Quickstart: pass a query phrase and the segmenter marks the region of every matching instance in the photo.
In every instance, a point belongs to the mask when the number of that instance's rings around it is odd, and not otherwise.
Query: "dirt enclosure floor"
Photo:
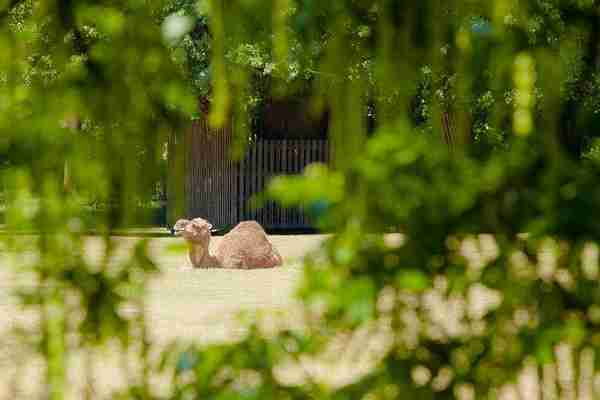
[[[301,257],[319,246],[327,237],[316,235],[275,236],[269,236],[284,258],[284,266],[276,269],[254,270],[193,269],[187,257],[183,240],[176,238],[150,238],[149,253],[162,272],[151,281],[145,297],[145,309],[154,358],[172,341],[207,343],[234,340],[244,333],[244,328],[236,317],[241,310],[262,310],[266,316],[282,316],[284,323],[298,324],[298,311],[301,306],[293,297],[294,290],[302,278]],[[35,264],[35,253],[21,255],[17,258],[5,251],[0,241],[0,399],[47,399],[43,384],[45,371],[44,363],[22,341],[15,338],[13,328],[35,326],[38,316],[20,308],[13,293],[18,288],[32,287],[33,281],[24,273],[15,273],[15,265]],[[355,331],[336,335],[316,358],[303,359],[298,362],[279,366],[276,378],[285,383],[298,383],[307,377],[332,386],[342,386],[369,372],[390,349],[395,336],[384,319],[362,327]],[[90,354],[66,354],[68,369],[66,399],[108,399],[113,392],[135,381],[136,364],[112,347]],[[555,393],[557,379],[562,386],[558,372],[567,371],[566,367],[543,366],[543,383],[536,369],[526,368],[519,372],[518,385],[508,385],[502,389],[498,400],[515,399],[547,399],[559,397],[539,393]],[[600,394],[600,372],[594,372],[593,357],[581,357],[582,376],[591,377],[578,390],[564,391],[573,394],[563,398],[583,400],[598,398],[593,393]],[[118,243],[115,259],[126,258],[139,238],[120,237],[113,239]],[[86,240],[87,254],[91,263],[98,262],[103,251],[102,242],[97,238],[91,237]],[[164,398],[169,398],[168,375],[149,376],[153,390]],[[398,234],[390,234],[391,242],[398,242]],[[221,238],[215,236],[212,245],[216,245]],[[125,375],[125,370],[134,371],[132,375]]]
[[[285,264],[280,269],[254,270],[193,269],[182,246],[182,238],[156,238],[150,240],[149,248],[152,259],[159,265],[161,272],[151,283],[146,299],[147,314],[152,340],[159,345],[178,339],[185,341],[206,342],[226,340],[236,335],[237,323],[236,317],[239,311],[256,309],[285,311],[291,309],[294,303],[293,292],[301,277],[301,257],[319,246],[326,236],[318,235],[277,235],[269,237],[283,256]],[[0,372],[0,398],[43,398],[35,382],[42,382],[43,371],[40,360],[30,360],[17,372],[18,361],[23,355],[11,334],[11,329],[20,324],[28,324],[30,319],[36,319],[19,309],[12,293],[16,288],[28,286],[27,277],[11,272],[11,256],[0,249]],[[118,385],[121,378],[118,368],[107,368],[106,354],[98,354],[102,358],[95,369],[95,381],[100,391]],[[80,368],[73,368],[69,377],[71,398],[82,398],[82,377],[78,376]],[[90,237],[87,242],[90,259],[98,258],[102,252],[102,243],[98,238]],[[129,237],[117,238],[123,257],[139,239]],[[74,366],[84,362],[74,355],[71,361]],[[211,246],[219,243],[220,237],[214,237]],[[96,392],[93,398],[103,398],[102,393]]]

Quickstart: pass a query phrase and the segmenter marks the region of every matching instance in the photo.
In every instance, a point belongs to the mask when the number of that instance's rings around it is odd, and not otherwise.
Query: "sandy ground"
[[[147,296],[147,315],[149,320],[150,334],[154,342],[163,344],[178,338],[185,341],[208,342],[226,340],[238,334],[239,327],[235,319],[239,311],[256,309],[285,311],[294,308],[293,292],[301,277],[301,257],[311,250],[316,249],[326,236],[319,235],[300,235],[276,236],[269,237],[284,257],[285,266],[275,269],[246,271],[211,269],[203,270],[193,269],[185,253],[172,249],[181,245],[181,238],[163,238],[151,239],[149,246],[151,256],[161,268],[161,274],[151,282]],[[0,372],[0,399],[11,398],[16,395],[20,398],[39,398],[32,382],[39,381],[41,370],[39,363],[29,362],[25,370],[18,374],[21,378],[20,383],[13,380],[19,354],[18,348],[10,336],[11,329],[21,323],[27,324],[30,317],[18,309],[12,293],[18,286],[28,286],[27,277],[10,273],[8,256],[0,250]],[[97,375],[99,387],[109,387],[120,379],[104,368]],[[102,251],[101,242],[95,237],[88,240],[90,259],[98,258]],[[123,256],[128,253],[138,238],[118,238]],[[79,386],[80,377],[74,376],[69,379],[74,386]],[[82,392],[73,390],[72,398],[78,398]],[[216,245],[221,238],[215,237],[210,245]],[[83,362],[75,357],[72,365]],[[74,368],[76,375],[78,368]]]
[[[234,318],[240,310],[263,310],[283,313],[292,318],[298,304],[293,297],[293,293],[302,276],[301,257],[322,244],[326,236],[312,235],[291,236],[270,236],[284,258],[285,264],[282,268],[263,270],[196,270],[192,268],[185,253],[173,251],[173,247],[183,248],[181,239],[172,238],[151,239],[149,246],[151,256],[160,267],[161,273],[151,282],[146,298],[146,312],[149,322],[149,333],[158,350],[162,345],[176,339],[203,343],[226,340],[237,337],[243,330]],[[0,249],[0,399],[43,399],[43,362],[35,359],[10,335],[11,328],[32,323],[36,319],[18,308],[12,292],[18,287],[26,287],[32,283],[25,274],[14,274],[10,257]],[[296,370],[308,371],[313,377],[323,377],[328,383],[336,385],[347,383],[369,370],[378,357],[389,349],[389,333],[377,326],[360,328],[348,338],[333,338],[331,347],[324,351],[323,360],[309,360]],[[84,365],[86,360],[79,354],[69,354],[68,399],[107,399],[110,393],[128,381],[121,368],[123,356],[109,350],[90,356],[94,390],[89,397],[84,397],[86,377]],[[543,396],[529,394],[527,387],[539,390],[542,386],[536,371],[524,371],[519,374],[519,386],[508,385],[499,399],[539,399]],[[117,239],[121,256],[125,256],[139,239],[122,237]],[[556,369],[544,367],[543,389],[555,387]],[[90,238],[87,242],[91,261],[102,253],[101,242],[96,238]],[[600,393],[600,373],[594,372],[592,356],[588,376],[594,376],[595,394]],[[582,400],[595,398],[589,381],[589,389],[578,391],[589,395],[574,395],[566,398]],[[163,376],[151,379],[159,392],[166,387]],[[32,255],[20,256],[19,262],[28,262]],[[294,376],[294,366],[284,369]],[[27,361],[23,365],[20,361],[24,355]],[[216,237],[212,242],[215,246],[220,239]],[[397,235],[390,235],[390,239],[397,239]]]
[[[264,309],[284,310],[293,303],[293,292],[301,276],[300,258],[309,251],[317,248],[324,237],[317,235],[294,235],[292,236],[271,236],[271,240],[281,253],[284,260],[284,267],[273,269],[242,271],[238,270],[214,269],[201,270],[192,268],[187,256],[170,256],[160,247],[178,239],[160,239],[157,247],[152,248],[152,253],[163,270],[162,275],[151,284],[148,299],[149,313],[153,334],[156,340],[165,341],[177,338],[182,338],[203,341],[219,340],[228,338],[231,319],[241,310]],[[211,244],[217,244],[220,238],[216,237]]]

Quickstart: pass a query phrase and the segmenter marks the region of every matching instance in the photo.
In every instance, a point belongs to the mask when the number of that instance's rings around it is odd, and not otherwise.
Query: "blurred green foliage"
[[[321,2],[315,0],[119,2],[12,1],[0,4],[0,153],[4,154],[2,174],[7,230],[33,229],[39,233],[25,241],[11,235],[3,238],[7,249],[21,256],[34,249],[38,257],[15,257],[15,272],[32,274],[35,284],[19,293],[24,305],[38,312],[40,322],[31,332],[46,363],[46,386],[50,399],[64,398],[69,353],[115,344],[124,352],[134,352],[141,371],[120,396],[124,398],[157,398],[149,383],[150,373],[169,372],[169,398],[255,399],[454,398],[470,393],[472,398],[496,398],[504,384],[515,381],[523,366],[547,367],[565,345],[577,355],[600,348],[599,225],[592,216],[600,204],[597,146],[600,18],[596,1],[546,0],[430,1],[356,0]],[[168,132],[191,118],[208,117],[214,125],[223,124],[230,114],[245,117],[262,98],[309,90],[316,110],[330,110],[331,166],[313,165],[301,176],[274,179],[266,194],[286,205],[304,207],[319,227],[334,232],[321,251],[307,258],[300,296],[303,302],[302,327],[267,330],[260,317],[236,343],[205,346],[176,344],[163,350],[159,363],[149,358],[150,344],[144,318],[144,286],[157,269],[141,241],[124,261],[115,262],[111,230],[131,219],[139,198],[153,189]],[[322,356],[337,338],[365,331],[382,342],[372,366],[350,382],[334,385],[304,369],[295,383],[280,377],[282,365],[302,365],[306,358]],[[83,233],[91,227],[101,232],[105,251],[99,263],[86,259]],[[113,204],[104,215],[83,219],[90,198]],[[366,113],[375,119],[375,133],[367,135]],[[211,107],[198,116],[197,96]],[[235,130],[247,134],[241,117]]]
[[[31,238],[11,234],[3,236],[6,254],[34,253],[34,260],[16,256],[13,263],[16,273],[31,276],[31,283],[18,293],[24,304],[35,313],[37,323],[24,333],[32,339],[34,347],[46,360],[45,388],[49,399],[62,399],[66,394],[68,359],[78,348],[87,351],[110,344],[134,352],[142,361],[146,358],[148,347],[143,311],[143,293],[147,280],[157,269],[146,253],[146,242],[140,242],[126,259],[114,260],[115,247],[109,233],[116,227],[133,223],[140,199],[148,199],[153,192],[166,138],[171,129],[179,129],[196,107],[196,101],[171,60],[161,37],[159,18],[160,6],[139,1],[111,2],[11,1],[0,3],[0,150],[3,162],[1,174],[5,203],[3,229],[10,233],[24,231],[37,233]],[[105,249],[100,261],[86,258],[84,232],[98,231]],[[108,205],[105,213],[88,215],[90,202],[102,202]],[[130,382],[145,388],[147,379],[142,375],[139,382]],[[123,307],[139,311],[124,314]]]

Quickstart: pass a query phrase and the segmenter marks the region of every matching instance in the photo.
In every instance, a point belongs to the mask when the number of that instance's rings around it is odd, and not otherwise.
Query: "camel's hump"
[[[264,230],[258,222],[254,221],[243,221],[237,225],[234,229],[224,236],[216,250],[217,256],[226,267],[233,260],[243,268],[262,268],[275,266],[281,264],[281,258],[270,242]]]
[[[257,221],[253,220],[249,220],[247,221],[243,221],[236,225],[234,229],[232,230],[244,230],[248,229],[264,231],[262,227]]]

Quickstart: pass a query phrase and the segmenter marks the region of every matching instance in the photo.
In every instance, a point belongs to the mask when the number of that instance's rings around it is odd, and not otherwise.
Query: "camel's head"
[[[173,228],[177,236],[181,236],[189,242],[194,243],[207,244],[211,237],[210,233],[212,226],[209,222],[201,218],[196,218],[192,220],[181,219],[177,221]]]

